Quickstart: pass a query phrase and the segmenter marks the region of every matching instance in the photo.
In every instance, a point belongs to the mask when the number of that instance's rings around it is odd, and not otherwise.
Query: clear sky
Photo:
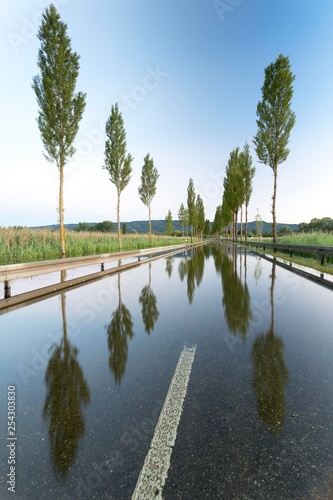
[[[333,216],[333,172],[332,161],[333,125],[333,0],[159,0],[54,0],[54,4],[68,28],[73,50],[81,56],[77,89],[87,94],[85,111],[75,143],[77,152],[65,171],[65,223],[116,221],[116,190],[104,169],[105,124],[113,104],[118,102],[124,118],[128,151],[134,157],[132,178],[121,198],[121,221],[148,219],[148,210],[139,199],[138,189],[144,156],[149,152],[160,174],[156,195],[152,203],[152,219],[164,219],[170,209],[175,220],[182,202],[186,205],[189,178],[193,178],[195,189],[203,198],[207,218],[213,220],[216,206],[221,203],[224,172],[231,151],[249,141],[256,171],[248,220],[253,220],[258,209],[264,221],[271,221],[272,169],[259,163],[251,141],[256,132],[256,109],[264,79],[264,69],[282,53],[290,58],[292,70],[296,76],[292,108],[296,115],[296,123],[291,133],[289,158],[278,168],[277,221],[283,223],[307,222],[314,217]],[[0,226],[34,226],[57,223],[58,174],[56,168],[44,159],[42,143],[36,121],[37,103],[31,85],[33,76],[38,73],[37,58],[39,43],[36,35],[44,8],[51,3],[44,0],[13,0],[1,3],[0,19],[2,75],[0,100],[1,106],[0,128],[1,144]]]

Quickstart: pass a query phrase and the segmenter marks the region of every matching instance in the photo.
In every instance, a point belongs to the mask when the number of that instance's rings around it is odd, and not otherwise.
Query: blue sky
[[[124,118],[127,137],[127,148],[134,158],[132,179],[121,196],[121,221],[147,219],[148,211],[137,196],[144,156],[149,152],[160,174],[156,195],[152,203],[152,219],[164,218],[170,208],[175,220],[181,203],[186,204],[189,177],[193,178],[195,189],[203,198],[207,218],[213,220],[216,206],[221,203],[224,172],[231,151],[249,141],[256,171],[248,220],[253,220],[258,209],[263,219],[271,221],[272,169],[259,163],[252,145],[252,139],[256,132],[256,109],[264,79],[264,69],[282,53],[289,57],[295,78],[292,108],[296,115],[296,123],[290,138],[290,154],[286,162],[280,165],[278,177],[277,221],[288,223],[308,222],[313,217],[333,216],[332,198],[333,174],[331,149],[333,133],[333,2],[329,0],[115,0],[54,0],[54,4],[67,25],[73,48],[81,57],[77,89],[87,94],[86,107],[75,144],[77,152],[65,170],[65,223],[116,220],[116,190],[102,166],[104,162],[105,125],[113,103],[118,102]],[[37,104],[31,85],[33,76],[38,73],[37,58],[39,43],[36,35],[43,9],[51,3],[44,0],[13,0],[1,6],[0,26],[1,40],[2,79],[0,131],[1,141],[0,226],[34,226],[57,223],[58,174],[55,167],[45,160],[37,123]]]

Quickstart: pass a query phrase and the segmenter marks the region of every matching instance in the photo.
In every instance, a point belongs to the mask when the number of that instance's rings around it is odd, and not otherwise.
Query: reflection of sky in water
[[[38,489],[40,497],[61,498],[65,492],[75,498],[80,483],[89,489],[89,498],[106,498],[109,493],[116,498],[129,498],[148,449],[154,428],[180,353],[184,345],[198,345],[177,442],[174,450],[170,483],[166,487],[166,498],[184,497],[185,484],[193,484],[194,491],[185,491],[189,498],[195,498],[195,486],[204,471],[207,478],[207,499],[217,497],[213,484],[222,473],[218,486],[226,499],[232,494],[260,498],[256,484],[261,483],[262,498],[310,498],[314,487],[323,488],[333,466],[332,432],[333,378],[332,292],[255,256],[240,254],[199,249],[192,255],[164,258],[116,276],[111,276],[0,316],[0,372],[3,385],[17,384],[20,442],[20,487],[17,498],[34,498]],[[113,472],[98,487],[88,486],[87,479],[93,468],[107,460],[111,460]],[[59,447],[58,432],[67,425],[73,440]],[[271,496],[266,475],[274,485],[276,497]],[[52,405],[42,417],[46,400]],[[77,433],[73,432],[75,417],[79,423]],[[64,472],[63,481],[56,477],[60,470]],[[61,448],[73,457],[61,456]],[[62,423],[61,415],[66,415],[66,423]]]

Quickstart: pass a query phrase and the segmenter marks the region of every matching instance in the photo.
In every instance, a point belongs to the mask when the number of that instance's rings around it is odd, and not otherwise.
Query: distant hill
[[[278,223],[277,227],[277,231],[278,231],[282,228],[286,227],[286,226],[290,227],[290,228],[292,232],[297,230],[298,228],[298,224],[297,224]],[[272,231],[272,223],[270,223],[263,221],[263,224],[262,233],[271,233]],[[250,232],[254,229],[256,229],[256,223],[257,222],[253,221],[252,222],[248,222],[248,232]],[[245,226],[243,222],[243,231]],[[238,224],[238,228],[240,229],[240,224]]]
[[[127,229],[127,233],[131,233],[135,232],[140,233],[148,233],[148,221],[144,220],[140,221],[136,221],[126,222]],[[163,218],[162,220],[152,220],[152,231],[155,233],[165,233],[166,227],[166,222]],[[282,227],[289,226],[292,232],[298,229],[298,224],[279,223],[277,227],[278,232]],[[262,230],[263,234],[272,232],[272,224],[267,222],[263,221],[263,228]],[[55,230],[59,230],[59,224],[50,225],[34,227],[34,229],[42,229],[47,228]],[[256,228],[256,221],[252,221],[248,223],[248,232],[250,232]],[[174,221],[173,224],[174,230],[182,231],[181,223],[178,221]],[[73,230],[79,223],[73,223],[64,225],[69,230]],[[97,224],[97,222],[93,222],[89,223],[89,227]],[[243,231],[245,227],[245,225],[243,221]],[[116,233],[116,224],[114,221],[115,229]],[[238,223],[238,227],[240,230],[240,223]],[[121,222],[121,229],[123,225],[123,222]]]

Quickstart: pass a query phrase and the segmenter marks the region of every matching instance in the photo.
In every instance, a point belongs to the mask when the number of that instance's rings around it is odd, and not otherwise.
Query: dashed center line
[[[172,450],[176,440],[177,430],[183,409],[183,405],[185,398],[193,361],[196,349],[196,345],[190,348],[185,347],[180,355],[164,404],[159,417],[151,443],[150,448],[147,454],[134,491],[132,496],[132,500],[162,499],[162,493],[165,483],[170,465]]]

